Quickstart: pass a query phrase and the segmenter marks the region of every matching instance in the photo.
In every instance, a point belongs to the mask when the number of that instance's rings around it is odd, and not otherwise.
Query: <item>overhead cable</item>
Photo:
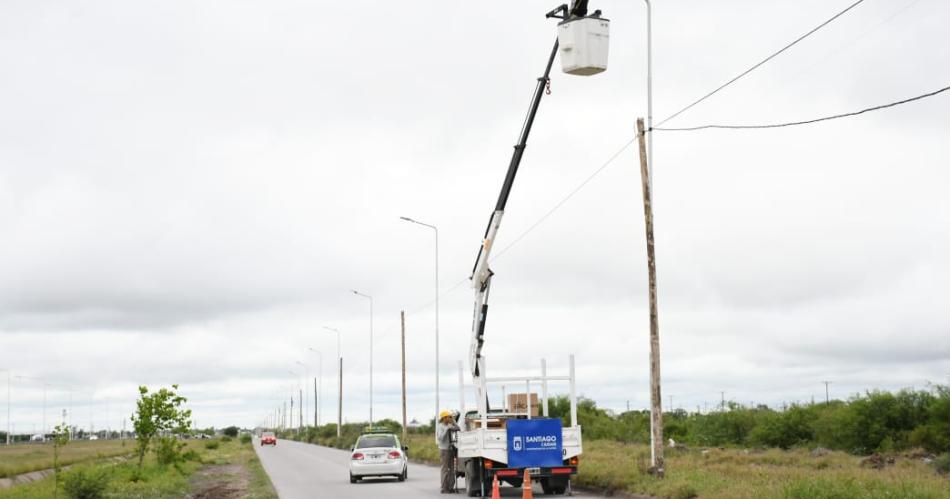
[[[800,42],[806,38],[832,22],[858,5],[864,2],[864,0],[857,0],[849,6],[835,15],[780,49],[715,89],[661,121],[657,126],[658,127],[676,117],[717,93],[725,88],[766,63]]]
[[[777,128],[811,124],[819,122],[854,116],[869,112],[888,108],[916,101],[937,95],[950,89],[950,85],[935,91],[898,101],[863,109],[856,111],[800,121],[769,124],[745,125],[711,124],[690,127],[674,128],[665,128],[655,127],[654,130],[661,131],[695,131],[709,129],[762,129]]]

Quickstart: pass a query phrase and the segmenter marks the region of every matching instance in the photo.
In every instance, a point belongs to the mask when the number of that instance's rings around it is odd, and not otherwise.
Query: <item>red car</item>
[[[261,434],[260,443],[261,447],[266,444],[268,445],[272,445],[276,446],[277,442],[276,436],[271,432],[265,432]]]

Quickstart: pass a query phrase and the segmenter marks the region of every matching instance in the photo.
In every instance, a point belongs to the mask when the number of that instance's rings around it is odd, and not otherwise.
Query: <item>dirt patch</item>
[[[189,497],[193,499],[239,499],[247,496],[250,478],[247,470],[242,465],[211,465],[201,469],[191,478],[191,487],[194,492]]]

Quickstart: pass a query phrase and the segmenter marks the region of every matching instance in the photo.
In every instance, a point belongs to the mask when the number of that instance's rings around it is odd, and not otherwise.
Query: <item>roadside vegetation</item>
[[[128,498],[159,499],[187,497],[204,498],[220,498],[275,499],[277,495],[254,450],[251,436],[235,427],[226,428],[221,437],[196,439],[188,438],[190,412],[182,406],[187,401],[175,393],[177,386],[151,393],[142,386],[133,425],[136,429],[137,440],[70,442],[64,438],[53,444],[29,444],[0,449],[0,467],[12,475],[27,471],[21,461],[30,463],[32,470],[57,470],[44,478],[31,483],[19,484],[0,490],[0,499],[55,498],[82,499]],[[101,452],[107,448],[111,459]],[[58,428],[56,435],[64,434]]]
[[[777,410],[766,406],[746,407],[730,402],[720,410],[702,414],[680,410],[664,413],[664,438],[690,446],[717,447],[775,447],[783,449],[798,447],[820,447],[848,452],[857,455],[894,452],[918,448],[937,455],[950,451],[950,386],[936,385],[929,390],[902,390],[896,393],[874,391],[843,401],[802,405],[796,404]],[[579,399],[578,418],[583,427],[585,439],[601,439],[627,443],[649,443],[649,411],[631,411],[616,415],[598,407],[590,399]],[[567,423],[569,416],[569,401],[563,397],[556,397],[549,402],[552,417],[560,417]]]
[[[950,386],[935,386],[928,390],[904,390],[894,393],[874,391],[844,401],[790,406],[780,410],[763,406],[745,407],[729,402],[720,410],[703,414],[675,411],[664,414],[665,438],[674,440],[675,447],[666,449],[666,477],[660,480],[649,473],[649,412],[633,411],[615,414],[586,399],[579,400],[578,418],[584,432],[584,451],[575,485],[606,493],[623,492],[667,498],[888,498],[950,498]],[[344,449],[352,447],[366,423],[344,424],[341,438],[336,438],[336,424],[279,432],[279,437]],[[407,442],[410,460],[437,465],[438,454],[431,425],[409,430]],[[557,396],[548,402],[551,416],[569,419],[569,399]],[[401,435],[401,425],[391,420],[376,422]]]
[[[53,469],[54,446],[41,444],[17,444],[9,446],[0,446],[0,478],[10,477],[34,471]],[[87,441],[70,441],[68,445],[59,450],[59,463],[64,466],[87,461],[129,455],[132,449],[130,441],[120,440],[109,440]]]
[[[138,466],[137,457],[120,462],[113,461],[78,464],[62,472],[58,497],[73,499],[118,499],[131,498],[166,499],[186,497],[225,497],[255,499],[276,499],[277,497],[269,478],[261,466],[250,441],[223,437],[209,440],[185,440],[181,459],[172,464],[160,464],[155,453],[149,453],[143,460],[142,468]],[[24,499],[53,498],[57,486],[53,475],[37,482],[0,489],[0,499]]]

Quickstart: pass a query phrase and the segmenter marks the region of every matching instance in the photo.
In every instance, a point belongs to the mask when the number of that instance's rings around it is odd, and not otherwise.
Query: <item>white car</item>
[[[384,432],[370,431],[360,436],[351,453],[349,469],[350,483],[355,483],[366,477],[395,477],[400,481],[405,481],[407,477],[407,447],[401,447],[399,440],[396,435],[388,431]]]

